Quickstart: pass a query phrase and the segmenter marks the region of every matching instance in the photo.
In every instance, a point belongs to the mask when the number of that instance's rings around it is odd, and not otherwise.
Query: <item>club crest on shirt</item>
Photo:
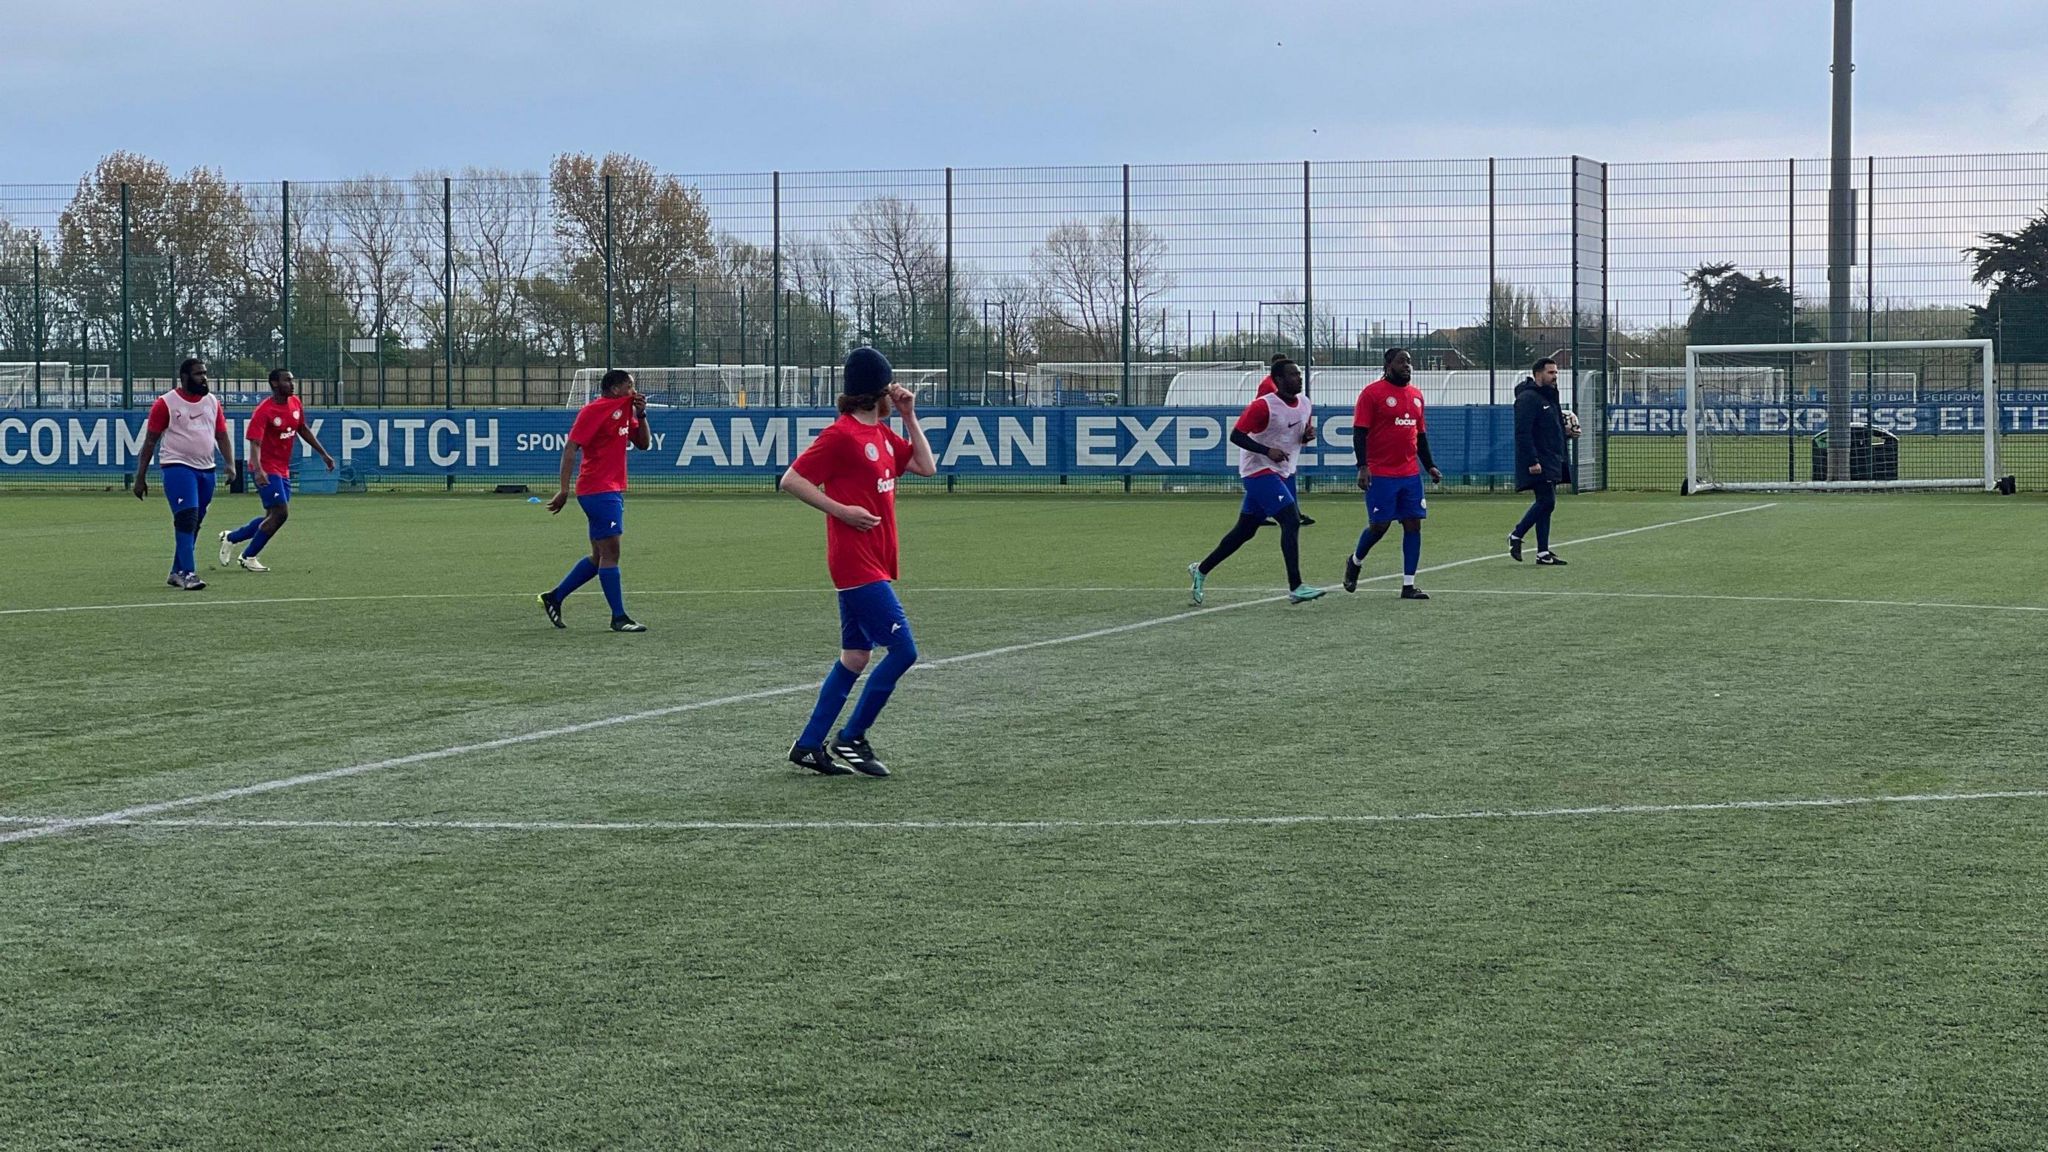
[[[1386,405],[1391,408],[1399,406],[1396,398],[1390,396],[1386,398]]]
[[[873,443],[869,443],[864,446],[865,456],[871,461],[878,461],[880,453],[878,447]]]

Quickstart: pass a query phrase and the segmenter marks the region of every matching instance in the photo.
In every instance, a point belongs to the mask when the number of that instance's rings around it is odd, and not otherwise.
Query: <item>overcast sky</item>
[[[1455,0],[1331,3],[1276,0],[974,3],[614,0],[606,5],[499,0],[360,0],[316,5],[235,1],[10,3],[0,40],[0,183],[71,182],[108,150],[139,150],[179,169],[205,164],[238,179],[322,179],[470,166],[539,169],[558,151],[630,151],[674,172],[1231,160],[1418,158],[1579,153],[1611,161],[1825,154],[1831,4],[1825,0]],[[2048,150],[2048,4],[2018,0],[1866,0],[1858,6],[1857,150],[1893,153]]]

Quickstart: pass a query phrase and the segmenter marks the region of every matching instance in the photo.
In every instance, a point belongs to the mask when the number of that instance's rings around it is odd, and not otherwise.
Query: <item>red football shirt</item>
[[[627,487],[627,456],[633,434],[641,422],[628,399],[599,397],[584,406],[577,415],[569,434],[569,441],[582,449],[582,459],[576,483],[576,494],[580,496],[625,491]]]
[[[1354,428],[1368,431],[1366,465],[1371,475],[1377,477],[1403,477],[1419,475],[1421,468],[1417,455],[1417,441],[1426,430],[1423,397],[1413,385],[1397,385],[1383,377],[1369,385],[1361,392],[1354,408]]]
[[[1255,392],[1255,398],[1277,393],[1277,387],[1270,373],[1259,384]]]
[[[841,591],[880,581],[894,581],[898,575],[898,544],[893,502],[896,482],[914,455],[913,445],[886,424],[867,425],[851,415],[844,415],[825,429],[794,462],[793,469],[838,502],[864,508],[880,517],[880,523],[864,533],[831,516],[826,517],[828,570],[835,587]]]
[[[249,418],[245,438],[259,444],[259,464],[263,474],[275,476],[289,476],[297,432],[304,423],[304,412],[300,401],[295,395],[281,403],[273,396],[260,402]]]

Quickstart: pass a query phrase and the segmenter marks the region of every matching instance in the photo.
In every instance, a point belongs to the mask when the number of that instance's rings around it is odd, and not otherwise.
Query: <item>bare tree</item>
[[[381,341],[394,331],[401,317],[411,318],[414,306],[413,264],[410,254],[410,217],[406,186],[398,181],[369,177],[341,182],[325,191],[316,203],[335,247],[341,286],[362,326]]]
[[[36,247],[41,243],[33,229],[19,226],[0,218],[0,348],[14,354],[0,353],[9,359],[24,359],[36,343],[38,310],[41,309],[43,332],[50,328],[47,290],[38,300],[35,281]]]
[[[1128,286],[1126,282],[1124,224],[1120,217],[1108,214],[1092,225],[1084,220],[1067,220],[1054,226],[1030,256],[1033,276],[1043,299],[1038,316],[1041,342],[1077,359],[1108,360],[1120,358],[1127,306],[1131,330],[1135,336],[1152,304],[1173,287],[1173,277],[1163,268],[1166,246],[1143,222],[1130,223]]]
[[[941,320],[946,311],[944,237],[942,222],[936,221],[910,202],[892,195],[881,195],[860,203],[837,230],[835,241],[864,335],[880,343],[914,351],[913,345],[944,339]]]
[[[455,316],[454,346],[458,359],[470,365],[523,354],[528,330],[523,286],[538,264],[546,217],[544,186],[538,174],[470,168],[444,182],[443,173],[423,172],[412,179],[409,250],[420,281],[431,286],[431,291],[413,296],[414,311],[430,343],[439,343],[446,323],[446,292],[452,292]],[[454,285],[444,284],[449,252],[453,253]]]

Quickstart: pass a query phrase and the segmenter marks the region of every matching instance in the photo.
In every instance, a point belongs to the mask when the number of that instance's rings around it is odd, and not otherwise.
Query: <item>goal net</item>
[[[118,388],[108,365],[75,365],[64,362],[44,361],[40,362],[0,362],[0,408],[29,408],[39,406],[65,408],[112,407],[119,401]]]
[[[1681,370],[1625,370],[1611,399],[1621,405],[1684,405],[1687,491],[1847,490],[1921,488],[1992,489],[1998,479],[1999,415],[1994,357],[1990,340],[1919,341],[1688,346]],[[1667,392],[1668,379],[1646,373],[1679,371],[1683,378],[1676,397]]]
[[[813,367],[739,364],[678,367],[628,367],[638,391],[647,397],[651,405],[665,407],[831,407],[840,393],[840,365]],[[945,370],[896,368],[894,374],[896,381],[912,389],[921,403],[943,398]],[[568,407],[580,407],[596,396],[606,369],[590,368],[576,370],[564,401]]]

